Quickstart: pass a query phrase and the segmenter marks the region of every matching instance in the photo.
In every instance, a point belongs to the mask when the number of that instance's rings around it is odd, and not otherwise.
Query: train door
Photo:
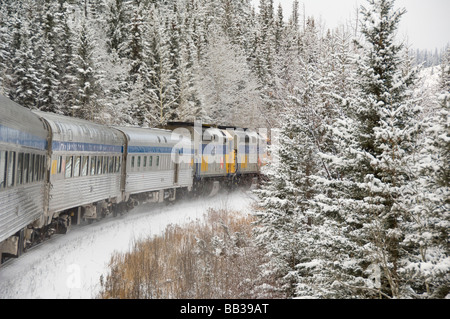
[[[177,185],[178,185],[179,181],[179,171],[180,167],[179,160],[179,154],[177,153],[175,154],[174,169],[174,184]]]

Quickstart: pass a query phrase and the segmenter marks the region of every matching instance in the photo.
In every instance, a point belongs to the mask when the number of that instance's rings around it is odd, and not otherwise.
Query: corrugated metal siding
[[[90,176],[58,180],[53,182],[50,191],[50,199],[49,210],[53,213],[106,199],[113,198],[121,196],[120,185],[120,174],[112,174],[110,175]]]
[[[38,219],[43,212],[44,188],[44,183],[38,183],[23,187],[19,187],[8,190],[0,191],[0,203],[3,203],[0,212],[0,242],[4,240],[26,226]]]
[[[137,172],[127,173],[126,191],[127,193],[134,194],[151,191],[180,187],[185,187],[192,186],[192,170],[191,169],[187,170],[180,170],[179,175],[179,183],[176,185],[174,185],[174,170],[159,171]]]
[[[192,169],[188,169],[190,170],[180,170],[179,175],[179,181],[178,185],[181,187],[188,187],[192,186],[193,182],[193,174]]]
[[[149,191],[171,188],[173,188],[174,175],[174,171],[151,171],[149,172],[134,172],[127,174],[126,191],[127,193],[134,194]]]

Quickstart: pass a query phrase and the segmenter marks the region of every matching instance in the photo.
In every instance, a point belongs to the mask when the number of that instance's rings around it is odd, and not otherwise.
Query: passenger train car
[[[96,219],[107,212],[112,203],[122,203],[121,172],[121,164],[123,160],[123,151],[125,140],[123,134],[114,129],[82,120],[54,114],[41,112],[34,112],[45,124],[49,133],[47,154],[49,163],[48,172],[48,184],[46,198],[48,198],[48,206],[44,210],[45,225],[51,224],[52,219],[58,218],[57,230],[63,232],[70,226],[71,220],[70,215],[77,216],[76,221],[80,223],[80,214],[86,219]]]
[[[8,99],[0,95],[0,252],[18,256],[23,252],[24,239],[27,234],[29,225],[35,225],[39,228],[45,202],[45,181],[47,177],[46,168],[48,131],[38,116]]]
[[[266,147],[266,138],[253,131],[241,128],[225,126],[216,127],[209,125],[195,123],[179,122],[169,122],[166,127],[167,128],[184,135],[191,139],[193,151],[194,175],[194,188],[202,193],[208,192],[212,189],[217,191],[218,185],[222,184],[232,187],[238,184],[249,183],[259,176],[261,167],[265,159]]]
[[[254,132],[192,123],[173,122],[163,129],[153,129],[133,127],[110,127],[55,114],[29,110],[0,95],[0,257],[17,257],[29,246],[41,241],[56,232],[65,234],[73,223],[89,222],[124,211],[143,201],[161,202],[174,200],[182,194],[216,193],[221,185],[232,186],[253,180],[260,173],[261,159],[266,151],[258,144],[263,138]]]
[[[126,175],[124,179],[125,183],[123,189],[125,198],[128,200],[131,195],[142,200],[146,200],[150,199],[161,203],[165,199],[175,200],[177,189],[186,189],[191,190],[192,186],[192,168],[190,159],[191,155],[190,140],[182,136],[172,134],[172,132],[167,130],[136,128],[132,127],[117,127],[116,129],[124,134],[126,143],[124,157],[126,161]]]

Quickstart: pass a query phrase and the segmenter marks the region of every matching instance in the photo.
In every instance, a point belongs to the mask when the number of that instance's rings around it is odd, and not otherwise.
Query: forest
[[[271,0],[260,0],[256,8],[247,0],[2,0],[0,4],[0,93],[25,107],[77,117],[109,125],[138,125],[144,127],[162,127],[169,121],[201,120],[206,123],[268,129],[271,133],[271,161],[266,168],[267,181],[256,191],[260,208],[255,213],[254,241],[267,252],[267,261],[260,266],[260,275],[277,279],[272,285],[262,285],[259,290],[276,291],[286,297],[341,298],[445,298],[450,292],[449,228],[450,224],[449,164],[450,46],[426,62],[424,52],[414,52],[408,43],[402,43],[395,35],[405,10],[397,7],[394,0],[367,0],[355,13],[353,21],[334,29],[326,29],[313,17],[303,16],[299,1],[294,1],[291,12],[285,12]],[[429,69],[433,65],[432,82]]]

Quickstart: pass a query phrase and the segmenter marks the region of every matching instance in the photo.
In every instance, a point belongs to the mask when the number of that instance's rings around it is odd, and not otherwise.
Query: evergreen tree
[[[110,2],[107,13],[107,24],[106,41],[107,45],[108,53],[116,52],[119,58],[124,58],[126,55],[126,51],[125,44],[128,37],[127,21],[129,19],[126,2],[125,0],[115,0]]]
[[[332,219],[339,222],[339,227],[346,230],[345,239],[347,247],[354,247],[354,252],[343,254],[341,259],[329,269],[334,275],[338,276],[343,295],[345,291],[367,297],[378,294],[386,296],[399,297],[403,294],[402,277],[398,274],[402,264],[403,252],[400,248],[402,233],[400,224],[405,210],[400,203],[402,190],[409,182],[407,161],[414,149],[414,139],[418,132],[418,128],[415,115],[419,109],[415,107],[410,88],[414,80],[414,72],[403,75],[399,55],[402,46],[395,43],[394,35],[404,10],[393,10],[394,1],[382,0],[369,0],[369,8],[362,7],[363,20],[362,31],[366,41],[363,47],[363,54],[358,66],[360,92],[357,99],[344,108],[345,112],[336,123],[333,130],[336,148],[340,153],[323,155],[329,162],[333,172],[334,179],[325,183],[329,200],[321,196],[317,199],[327,206],[324,214],[332,212]]]
[[[6,77],[9,71],[9,61],[11,60],[11,56],[12,36],[10,32],[11,28],[11,17],[9,16],[8,9],[6,5],[2,3],[0,6],[0,94],[4,95],[8,95],[7,81]]]
[[[86,20],[83,20],[80,25],[78,42],[76,47],[75,62],[76,70],[75,79],[77,86],[77,90],[73,107],[72,108],[72,116],[78,117],[92,121],[98,120],[98,116],[101,112],[102,105],[99,103],[101,90],[100,77],[97,68],[96,59],[94,55],[95,41],[91,33]]]
[[[77,94],[78,87],[76,81],[77,71],[75,63],[76,63],[76,43],[77,37],[70,20],[70,5],[64,2],[60,2],[56,15],[56,28],[57,45],[54,52],[58,73],[59,88],[57,93],[58,99],[57,103],[58,109],[62,114],[69,115],[73,115],[72,107],[76,104],[75,98]]]
[[[43,16],[38,38],[36,45],[41,51],[41,55],[40,57],[41,63],[36,66],[39,79],[36,90],[38,94],[37,103],[37,107],[41,110],[51,112],[58,112],[58,90],[60,85],[59,81],[60,75],[59,76],[58,58],[56,54],[58,51],[60,44],[57,34],[59,30],[58,27],[57,14],[55,5],[48,3],[44,3],[43,8]]]
[[[32,20],[24,19],[21,21],[17,21],[17,23],[14,27],[14,36],[17,47],[13,50],[14,54],[12,57],[12,63],[10,67],[9,96],[15,102],[29,108],[36,108],[37,85],[38,79],[35,67],[35,59],[34,42],[36,38],[32,35],[37,35],[37,32],[33,32],[32,28],[34,27]]]
[[[450,224],[450,217],[448,213],[450,209],[450,173],[449,166],[450,152],[449,133],[450,81],[442,80],[438,94],[436,110],[424,121],[425,133],[418,138],[416,155],[410,158],[411,167],[410,174],[414,179],[412,183],[403,189],[403,198],[401,202],[410,212],[405,216],[402,229],[405,236],[401,244],[402,249],[408,252],[401,270],[402,275],[406,280],[408,289],[404,292],[406,296],[416,298],[445,298],[450,291],[448,271],[448,264],[450,260],[448,253],[448,231]],[[447,58],[442,65],[442,72],[441,79],[449,78],[450,63]]]

